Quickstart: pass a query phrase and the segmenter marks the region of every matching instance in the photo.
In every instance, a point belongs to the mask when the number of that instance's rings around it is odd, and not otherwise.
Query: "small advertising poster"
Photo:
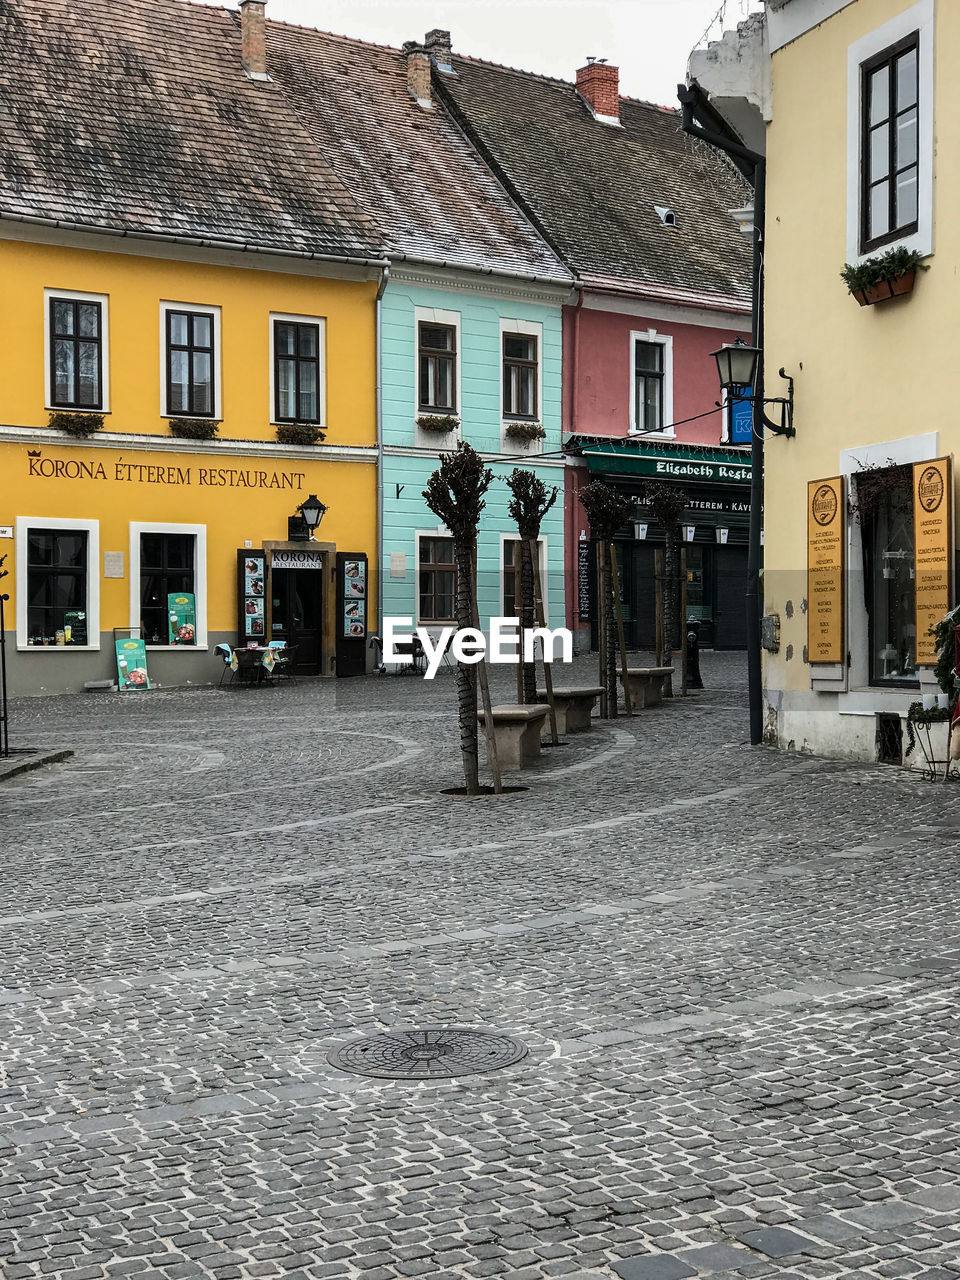
[[[929,630],[942,620],[951,607],[950,578],[952,551],[951,520],[952,492],[951,459],[946,457],[913,464],[915,564],[916,665],[934,665],[937,659],[935,641]]]
[[[808,482],[808,540],[807,559],[808,591],[808,659],[810,663],[843,663],[845,655],[844,634],[844,482],[842,476]]]
[[[366,584],[365,577],[366,561],[346,560],[344,568],[344,594],[346,598],[366,598]]]
[[[344,603],[344,636],[352,638],[365,636],[366,630],[366,600],[354,600],[346,599]]]
[[[195,595],[190,593],[172,593],[167,596],[168,610],[168,643],[173,646],[196,645],[196,610]]]
[[[241,636],[258,639],[265,635],[265,558],[260,551],[241,553],[240,598],[240,610],[242,617]]]
[[[86,615],[84,611],[67,610],[64,615],[64,624],[65,644],[84,645],[88,644]]]
[[[148,676],[145,645],[143,639],[117,639],[116,646],[119,690],[123,692],[129,690],[148,690],[150,685]]]

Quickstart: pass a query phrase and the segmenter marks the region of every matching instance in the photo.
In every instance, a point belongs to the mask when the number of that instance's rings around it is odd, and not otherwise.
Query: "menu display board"
[[[191,593],[172,593],[167,595],[168,619],[168,641],[169,645],[184,646],[196,644],[196,606],[195,595]]]
[[[117,659],[119,691],[140,690],[149,690],[150,684],[147,669],[145,642],[141,639],[128,638],[115,641]]]
[[[265,635],[265,557],[262,550],[245,550],[238,553],[240,573],[238,598],[240,615],[238,633],[243,638],[262,640]]]
[[[950,575],[952,552],[952,481],[951,458],[946,457],[913,464],[913,501],[914,523],[916,655],[916,665],[935,665],[937,656],[935,642],[929,630],[942,620],[951,607],[950,592]]]
[[[578,595],[578,611],[581,619],[588,619],[591,615],[591,547],[589,541],[585,538],[581,538],[578,543],[577,579]]]
[[[367,589],[366,574],[366,561],[359,559],[345,559],[343,563],[343,582],[342,586],[343,606],[343,636],[353,638],[363,638],[366,633],[366,593]]]
[[[845,515],[843,476],[808,482],[807,524],[808,532],[807,567],[807,601],[808,659],[810,663],[843,663],[845,658],[844,609]]]

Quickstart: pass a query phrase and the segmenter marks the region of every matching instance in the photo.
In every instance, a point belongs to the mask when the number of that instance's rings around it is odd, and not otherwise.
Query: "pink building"
[[[619,97],[619,69],[594,60],[578,70],[575,84],[460,57],[455,76],[439,76],[444,100],[500,180],[576,278],[575,302],[564,311],[562,380],[565,452],[565,590],[567,621],[583,649],[590,644],[596,613],[589,526],[577,495],[588,479],[603,478],[636,499],[636,518],[617,535],[628,645],[649,648],[654,641],[654,557],[665,536],[643,502],[644,486],[654,479],[682,487],[688,500],[683,518],[686,544],[688,613],[701,619],[703,644],[737,648],[745,644],[744,598],[750,477],[749,431],[720,408],[713,349],[750,331],[751,249],[733,213],[752,198],[740,175],[713,152],[682,133],[678,111]]]

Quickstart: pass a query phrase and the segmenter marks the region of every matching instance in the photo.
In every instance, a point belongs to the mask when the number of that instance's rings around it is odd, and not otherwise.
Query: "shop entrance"
[[[283,640],[292,648],[296,648],[294,667],[298,674],[308,676],[319,675],[321,668],[321,646],[322,616],[321,606],[323,573],[318,569],[274,568],[271,573],[271,640]]]

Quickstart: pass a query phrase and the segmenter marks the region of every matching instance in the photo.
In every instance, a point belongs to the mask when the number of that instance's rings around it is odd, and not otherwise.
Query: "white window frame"
[[[162,418],[190,416],[182,412],[170,413],[167,401],[167,313],[171,311],[187,311],[209,315],[212,319],[213,328],[214,382],[214,412],[211,416],[211,421],[222,421],[224,416],[222,397],[221,306],[182,301],[173,301],[161,300],[160,306],[160,405]]]
[[[33,653],[46,652],[66,653],[73,652],[91,652],[100,650],[100,575],[99,520],[30,516],[16,517],[16,568],[18,588],[16,594],[16,632],[17,650]],[[38,646],[28,644],[28,537],[30,530],[47,529],[68,532],[85,532],[87,536],[87,562],[86,607],[88,640],[94,640],[86,645]]]
[[[541,534],[537,541],[540,555],[540,571],[544,617],[549,625],[550,614],[549,607],[549,555],[548,540],[546,535]],[[522,541],[518,534],[513,533],[501,532],[500,537],[499,564],[499,598],[500,616],[507,616],[505,610],[504,565],[504,547],[507,542],[514,542],[518,543]]]
[[[933,254],[934,119],[934,0],[921,0],[849,46],[847,52],[847,199],[846,258],[852,265],[894,248],[914,249],[926,257]],[[861,252],[862,146],[862,64],[913,33],[919,31],[918,80],[919,92],[918,133],[918,208],[917,231],[872,250]]]
[[[544,425],[543,382],[543,323],[513,318],[501,317],[499,323],[499,342],[498,361],[499,397],[501,421],[504,428],[512,422],[537,421]],[[537,366],[536,371],[537,393],[537,416],[533,419],[526,419],[514,416],[507,416],[504,402],[503,385],[504,350],[504,337],[509,334],[535,337],[537,341]]]
[[[414,418],[431,415],[438,411],[420,408],[419,400],[420,354],[419,329],[421,323],[449,326],[456,330],[455,375],[455,408],[452,412],[457,418],[462,420],[462,390],[463,350],[461,336],[461,313],[443,309],[414,306],[414,351],[413,404]],[[438,443],[433,435],[428,442],[432,445]],[[425,437],[431,433],[421,432]]]
[[[419,610],[420,604],[420,544],[422,538],[437,539],[448,539],[453,540],[449,529],[444,526],[439,526],[433,529],[416,530],[415,535],[415,567],[414,582],[415,590],[414,609],[415,625],[424,626],[430,634],[437,633],[445,626],[457,625],[455,617],[448,622],[425,621],[421,618]],[[454,613],[456,610],[456,600],[454,600]],[[456,557],[453,564],[456,565]]]
[[[52,412],[76,412],[107,415],[110,411],[110,384],[109,295],[75,290],[43,288],[44,378],[44,402],[46,410]],[[54,300],[79,301],[100,303],[101,309],[101,394],[102,406],[98,408],[86,408],[79,406],[67,407],[53,404],[53,394],[51,360],[52,355],[51,308],[50,303]]]
[[[269,312],[269,421],[271,425],[280,425],[276,412],[276,380],[275,323],[289,322],[299,324],[310,324],[318,327],[318,386],[317,390],[319,415],[318,426],[325,430],[327,413],[326,402],[326,369],[327,363],[326,340],[326,317],[303,315],[289,313]]]
[[[629,336],[630,346],[629,423],[629,434],[641,436],[647,439],[675,439],[677,430],[672,426],[674,417],[674,377],[673,336],[660,333],[651,328],[645,331],[631,331]],[[654,432],[645,432],[638,426],[636,404],[636,376],[637,372],[636,351],[637,342],[657,344],[663,348],[663,416],[665,429]]]
[[[151,652],[167,650],[184,653],[208,649],[207,616],[207,580],[206,525],[159,522],[130,522],[129,527],[129,626],[136,634],[140,635],[141,617],[141,533],[163,533],[193,535],[195,539],[194,572],[194,591],[196,606],[196,642],[194,646],[148,645]]]

